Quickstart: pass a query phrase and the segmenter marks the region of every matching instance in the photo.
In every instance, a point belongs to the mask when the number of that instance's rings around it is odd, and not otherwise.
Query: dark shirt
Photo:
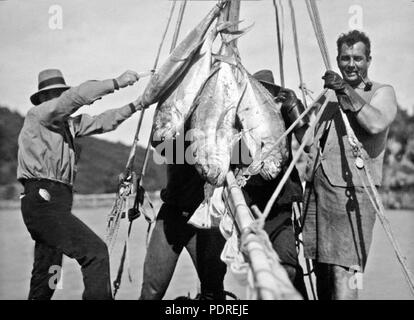
[[[243,189],[247,204],[249,205],[256,204],[261,211],[263,211],[266,205],[279,183],[292,160],[292,152],[289,146],[289,158],[282,170],[276,178],[272,180],[265,180],[260,174],[250,177]],[[294,167],[275,203],[276,206],[280,206],[289,205],[294,202],[302,202],[302,195],[303,191],[301,181],[296,167]],[[291,137],[289,134],[288,139],[288,145],[291,146]]]
[[[167,164],[167,186],[161,192],[161,199],[166,203],[177,207],[184,211],[191,213],[200,205],[204,198],[204,186],[205,182],[198,173],[194,167],[188,164]]]
[[[185,157],[185,153],[192,141],[184,141],[185,133],[183,134],[177,136],[175,140],[164,141],[164,146],[170,143],[171,148],[167,147],[160,153],[164,156],[167,163],[166,167],[167,173],[167,185],[161,192],[161,198],[166,204],[174,206],[186,212],[191,213],[197,209],[204,199],[204,188],[205,182],[192,164],[187,163],[187,159]],[[185,125],[185,132],[189,129],[189,121],[187,121]]]

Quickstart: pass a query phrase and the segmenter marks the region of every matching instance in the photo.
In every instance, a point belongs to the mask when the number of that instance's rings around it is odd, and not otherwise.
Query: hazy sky
[[[68,85],[76,85],[86,80],[114,78],[129,68],[141,72],[152,68],[161,37],[171,5],[169,0],[20,0],[0,1],[0,103],[25,115],[31,105],[28,97],[37,90],[37,76],[39,71],[46,68],[61,68]],[[318,4],[333,68],[337,70],[335,60],[337,35],[350,29],[350,23],[356,22],[355,17],[362,17],[362,26],[372,40],[372,60],[369,76],[376,81],[394,85],[399,103],[406,109],[414,110],[414,0],[319,0]],[[242,1],[241,10],[242,27],[254,23],[254,28],[239,41],[239,49],[243,63],[251,73],[266,68],[274,71],[276,82],[279,78],[274,7],[271,0]],[[321,77],[325,70],[323,62],[307,12],[304,0],[294,0],[303,72],[307,86],[316,95],[323,89]],[[287,0],[282,0],[284,11],[284,52],[286,85],[294,89],[300,95],[295,53],[293,47],[289,6]],[[84,107],[79,112],[94,114],[129,103],[141,93],[148,79],[144,79],[135,85],[108,96],[90,106]],[[207,13],[216,1],[188,1],[180,34],[179,40]],[[138,117],[138,112],[117,130],[99,137],[113,141],[121,141],[129,145],[132,141]],[[160,60],[161,65],[168,53],[180,2],[179,0]],[[154,105],[146,114],[141,142],[145,145],[148,138]],[[54,14],[54,4],[62,8],[62,29],[53,29]]]

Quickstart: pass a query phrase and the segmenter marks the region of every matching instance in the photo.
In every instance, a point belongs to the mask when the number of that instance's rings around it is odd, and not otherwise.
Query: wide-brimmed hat
[[[39,94],[47,91],[54,90],[58,90],[62,91],[66,90],[70,88],[70,86],[67,86],[61,71],[57,69],[47,69],[40,72],[38,76],[38,91],[30,97],[31,102],[35,105],[39,105],[40,103],[39,98]]]
[[[257,80],[276,96],[279,91],[280,91],[281,87],[275,84],[273,74],[271,70],[263,69],[265,70],[260,70],[253,74],[253,77]]]

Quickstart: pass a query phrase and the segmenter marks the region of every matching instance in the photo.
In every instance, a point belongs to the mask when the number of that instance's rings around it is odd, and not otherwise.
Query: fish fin
[[[258,174],[261,171],[264,164],[265,163],[261,160],[254,160],[247,168],[244,174],[250,176]]]
[[[228,44],[238,39],[242,36],[248,32],[253,28],[254,24],[253,22],[251,25],[243,29],[235,31],[223,31],[219,33],[222,35],[223,42],[227,43]]]
[[[240,131],[233,136],[232,141],[232,145],[233,145],[242,139],[246,134],[255,129],[256,128],[251,128],[249,129],[240,129]],[[237,115],[236,118],[237,120]]]
[[[197,43],[194,47],[187,55],[183,57],[177,58],[173,56],[172,55],[171,60],[179,62],[180,61],[186,61],[191,58],[195,53],[196,51],[200,50],[205,40],[205,38],[202,39],[202,40]]]
[[[214,74],[218,72],[221,68],[219,65],[215,65],[217,66],[214,66],[206,80],[207,83],[207,80],[211,78]]]
[[[217,23],[216,27],[216,31],[219,32],[225,32],[223,33],[230,32],[230,33],[233,32],[228,29],[230,28],[239,25],[239,24],[244,21],[242,20],[234,22],[227,21],[218,23]]]
[[[224,119],[229,112],[233,110],[233,109],[237,107],[235,105],[231,105],[227,107],[221,114],[217,122],[216,128],[218,131],[218,129],[224,120]]]
[[[247,87],[247,82],[244,88],[241,93],[237,103],[236,110],[236,116],[235,125],[238,130],[242,131],[243,129],[243,125],[241,120],[238,115],[239,108],[242,100],[246,91]]]
[[[264,167],[260,170],[260,175],[266,180],[268,181],[274,178],[272,175],[269,171],[269,170]]]
[[[188,118],[192,113],[193,111],[195,106],[198,105],[202,95],[201,94],[209,80],[220,70],[220,66],[215,66],[211,71],[210,73],[203,83],[200,87],[195,99],[194,100],[191,107],[189,107],[193,109],[190,113],[189,111]]]
[[[217,61],[224,62],[231,65],[236,66],[238,65],[238,62],[234,56],[235,55],[229,56],[228,56],[217,54],[212,54],[212,56],[214,60],[215,63]]]

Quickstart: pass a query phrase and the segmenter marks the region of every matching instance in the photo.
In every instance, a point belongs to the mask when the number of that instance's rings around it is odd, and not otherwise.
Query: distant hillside
[[[414,116],[410,116],[407,112],[400,110],[390,129],[385,159],[382,193],[385,204],[390,207],[401,208],[414,208]],[[75,190],[80,194],[111,193],[116,191],[117,177],[123,170],[131,148],[120,143],[114,143],[90,137],[86,137],[76,140],[81,150],[77,177],[75,183]],[[15,199],[20,187],[16,180],[17,138],[24,121],[22,116],[0,105],[0,199]],[[149,191],[158,190],[165,186],[166,180],[165,168],[155,164],[151,155],[144,182],[144,187]],[[144,154],[144,148],[138,148],[135,166],[137,168],[141,165]]]
[[[90,137],[85,137],[75,140],[76,144],[80,147],[80,159],[78,163],[78,171],[75,183],[75,190],[79,193],[83,194],[104,193],[111,193],[116,191],[117,182],[117,178],[124,168],[131,148],[121,143],[114,143]],[[14,198],[19,187],[16,181],[17,149],[17,141],[24,119],[20,114],[10,111],[8,108],[0,106],[0,198]],[[166,182],[165,167],[154,164],[151,155],[144,182],[144,187],[149,191],[162,189]],[[135,165],[135,169],[141,166],[145,151],[142,147],[138,147]]]
[[[8,108],[0,107],[0,185],[3,185],[12,183],[16,180],[15,176],[17,165],[16,158],[17,160],[17,138],[21,128],[23,125],[24,118],[19,114],[15,112],[11,112]]]

